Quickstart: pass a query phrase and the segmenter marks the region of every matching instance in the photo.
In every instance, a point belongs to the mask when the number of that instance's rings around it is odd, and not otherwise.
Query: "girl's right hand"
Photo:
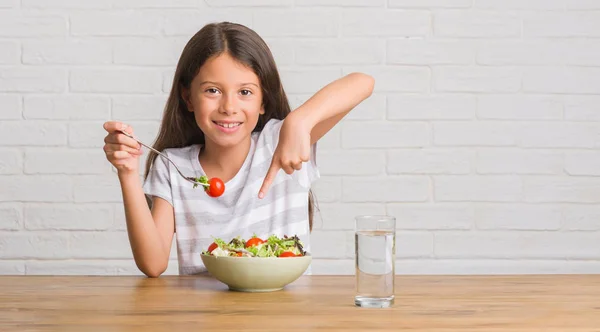
[[[104,123],[103,127],[108,133],[104,140],[105,144],[103,148],[108,160],[117,170],[119,174],[138,174],[139,162],[139,157],[142,153],[140,144],[133,139],[121,133],[121,130],[133,135],[133,128],[125,124],[115,121],[111,121]]]

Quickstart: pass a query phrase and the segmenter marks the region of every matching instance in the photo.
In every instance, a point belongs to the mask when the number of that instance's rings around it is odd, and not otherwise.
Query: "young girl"
[[[292,113],[273,58],[267,45],[253,30],[238,24],[224,22],[206,25],[189,40],[180,57],[158,135],[153,147],[169,156],[185,176],[219,178],[225,183],[225,190],[220,197],[212,197],[180,176],[168,161],[152,152],[148,156],[143,184],[140,179],[138,167],[141,145],[121,132],[134,133],[133,128],[123,123],[111,121],[103,124],[107,133],[104,149],[107,158],[117,169],[122,191],[128,234],[135,261],[139,269],[149,277],[158,277],[166,270],[174,233],[176,238],[180,274],[194,274],[206,271],[199,255],[218,237],[228,241],[237,236],[247,239],[255,234],[264,239],[271,235],[297,235],[309,254],[313,204],[310,187],[319,174],[315,160],[317,142],[352,109],[372,93],[374,81],[370,76],[359,73],[350,74],[326,86]]]

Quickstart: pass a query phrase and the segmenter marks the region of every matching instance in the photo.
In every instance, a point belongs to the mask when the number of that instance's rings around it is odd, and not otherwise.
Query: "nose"
[[[222,99],[220,111],[221,113],[229,115],[237,113],[236,109],[235,96],[231,94],[224,94]]]

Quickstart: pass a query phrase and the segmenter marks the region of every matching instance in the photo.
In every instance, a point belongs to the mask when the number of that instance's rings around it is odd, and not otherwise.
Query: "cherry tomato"
[[[219,246],[217,244],[213,242],[208,248],[208,252],[211,253],[213,253],[211,252]]]
[[[222,195],[225,189],[225,186],[223,182],[220,178],[212,178],[208,181],[209,187],[204,189],[209,196],[214,197],[218,197]]]
[[[241,252],[237,252],[236,255],[238,257],[242,257],[243,255],[243,253]]]
[[[256,246],[265,242],[265,241],[257,237],[256,237],[249,239],[246,243],[246,248],[253,246]]]
[[[279,257],[296,257],[297,255],[292,252],[288,251],[284,251],[286,252],[281,253]]]

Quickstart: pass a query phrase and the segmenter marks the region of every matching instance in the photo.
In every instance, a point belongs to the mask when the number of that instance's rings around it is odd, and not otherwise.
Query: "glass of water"
[[[395,273],[395,237],[396,219],[391,216],[356,216],[355,248],[356,289],[355,306],[384,308],[390,306],[394,303],[395,285],[394,281]]]

